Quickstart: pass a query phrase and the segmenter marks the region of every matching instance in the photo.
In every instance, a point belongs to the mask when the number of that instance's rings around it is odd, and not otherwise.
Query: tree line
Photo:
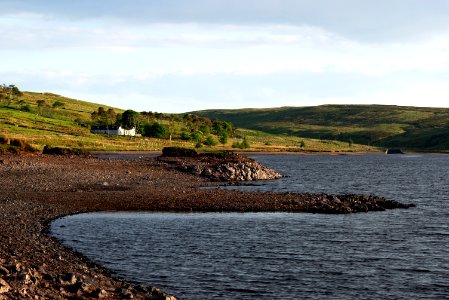
[[[133,110],[127,110],[122,113],[115,112],[112,108],[106,109],[100,106],[97,110],[91,113],[92,125],[97,125],[110,126],[114,125],[121,126],[126,129],[136,128],[136,132],[145,137],[150,137],[166,139],[171,139],[175,138],[194,142],[199,146],[203,145],[213,146],[219,143],[226,144],[229,138],[235,135],[235,128],[232,123],[215,119],[211,119],[197,116],[193,114],[167,114],[149,111],[137,112]]]
[[[2,102],[6,102],[7,105],[9,105],[11,101],[13,101],[17,99],[19,97],[23,95],[23,94],[16,85],[9,85],[1,84],[0,87],[0,101]]]

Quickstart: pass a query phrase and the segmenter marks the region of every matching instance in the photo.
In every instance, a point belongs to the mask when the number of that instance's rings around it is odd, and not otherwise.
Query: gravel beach
[[[132,284],[115,278],[105,269],[90,262],[81,255],[65,247],[47,235],[48,223],[56,218],[66,215],[94,211],[142,211],[203,212],[207,211],[224,212],[261,212],[276,211],[330,213],[348,213],[395,208],[406,208],[410,206],[378,197],[358,195],[323,195],[284,193],[263,193],[232,191],[218,188],[202,189],[197,187],[218,185],[206,178],[178,170],[165,161],[152,158],[129,160],[33,155],[0,156],[0,299],[68,299],[126,298],[141,299],[177,299],[154,287]]]

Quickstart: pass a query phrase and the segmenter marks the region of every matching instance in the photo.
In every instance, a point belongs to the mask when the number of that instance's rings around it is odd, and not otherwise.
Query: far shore
[[[95,298],[171,299],[175,298],[152,286],[133,284],[116,278],[106,269],[94,264],[78,253],[66,248],[48,235],[48,224],[56,218],[77,213],[103,211],[150,211],[183,212],[314,212],[340,213],[410,207],[397,202],[377,197],[350,195],[347,200],[344,196],[264,192],[246,192],[222,189],[215,183],[205,178],[181,172],[162,161],[152,158],[143,158],[138,160],[102,159],[72,156],[47,156],[35,154],[28,154],[22,156],[0,155],[0,240],[0,299],[30,298],[34,299]],[[93,152],[105,154],[159,154],[159,152]],[[272,153],[244,152],[245,155],[266,154]],[[197,188],[210,185],[210,189]]]
[[[320,152],[310,151],[246,151],[228,150],[237,153],[241,155],[291,155],[314,156],[328,156],[351,155],[357,156],[366,155],[386,155],[384,151],[375,151],[353,152],[330,152],[324,151]],[[162,154],[162,151],[122,151],[99,151],[95,150],[90,152],[93,156],[100,155],[117,155],[121,154],[128,155],[139,155],[158,156]],[[405,151],[404,153],[398,155],[426,155],[445,154],[449,154],[449,152],[425,152],[409,151]]]

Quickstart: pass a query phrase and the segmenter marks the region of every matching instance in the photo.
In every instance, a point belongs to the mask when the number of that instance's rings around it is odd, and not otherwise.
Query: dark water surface
[[[395,200],[417,204],[416,208],[346,215],[326,215],[299,213],[201,213],[185,214],[163,213],[101,213],[76,215],[56,220],[52,225],[52,233],[66,245],[77,250],[96,262],[112,270],[120,277],[133,281],[155,285],[184,299],[449,299],[449,156],[439,155],[295,156],[260,156],[254,157],[260,162],[291,177],[264,183],[259,186],[237,187],[246,190],[376,194]]]

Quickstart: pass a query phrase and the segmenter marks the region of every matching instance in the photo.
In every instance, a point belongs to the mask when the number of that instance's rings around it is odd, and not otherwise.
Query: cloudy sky
[[[338,103],[345,104],[383,104],[449,107],[449,0],[132,0],[0,0],[0,83],[15,84],[23,90],[52,92],[79,99],[142,111],[179,112],[213,108],[300,106]]]

